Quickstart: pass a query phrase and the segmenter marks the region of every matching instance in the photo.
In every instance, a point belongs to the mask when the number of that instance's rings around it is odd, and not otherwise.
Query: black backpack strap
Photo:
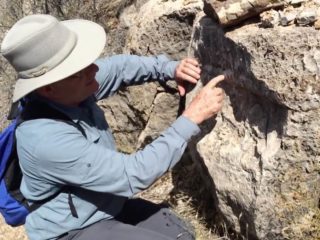
[[[71,194],[72,192],[72,187],[68,186],[64,186],[58,191],[54,194],[45,199],[38,201],[34,202],[31,204],[28,203],[26,199],[22,202],[24,206],[28,209],[29,212],[32,212],[36,210],[44,204],[52,200],[56,197],[61,193],[64,192],[68,193],[68,202],[71,213],[73,217],[78,218],[78,214],[76,210],[75,206],[73,202]]]
[[[30,212],[34,211],[40,207],[44,204],[52,200],[56,197],[62,192],[64,192],[62,187],[62,189],[61,189],[51,196],[48,197],[48,198],[41,200],[35,202],[31,204],[28,204],[26,198],[25,200],[24,205],[28,210]]]
[[[85,131],[80,124],[76,123],[65,114],[43,102],[39,101],[31,101],[27,102],[17,119],[17,127],[22,123],[29,120],[41,119],[42,118],[57,120],[61,120],[68,124],[69,124],[77,128],[82,134],[86,139],[87,137]],[[27,204],[27,200],[23,201],[25,205],[30,212],[34,211],[40,207],[44,204],[58,196],[60,193],[64,192],[68,193],[68,201],[71,212],[74,217],[78,218],[78,215],[76,209],[72,200],[71,192],[74,187],[70,186],[63,186],[60,190],[51,196],[45,199],[32,203],[31,205]]]
[[[72,190],[72,187],[68,186],[64,186],[58,191],[54,194],[45,199],[38,201],[31,203],[33,204],[28,204],[26,198],[23,202],[23,205],[27,208],[29,212],[32,212],[36,210],[44,204],[52,200],[56,197],[61,193],[63,192],[68,193],[68,202],[71,213],[73,217],[78,218],[78,214],[76,210],[75,206],[73,202],[71,194]]]
[[[18,117],[19,113],[19,109],[22,102],[23,101],[18,101],[13,103],[12,103],[9,111],[7,119],[10,120],[16,119]]]

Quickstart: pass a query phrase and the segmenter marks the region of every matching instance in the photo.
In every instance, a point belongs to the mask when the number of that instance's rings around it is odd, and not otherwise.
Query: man
[[[215,115],[221,109],[224,96],[223,90],[215,85],[224,79],[222,75],[209,82],[176,121],[154,141],[138,152],[128,155],[116,151],[111,133],[102,111],[95,102],[111,95],[123,85],[138,84],[154,79],[162,82],[175,77],[181,95],[185,94],[184,82],[196,83],[200,76],[200,69],[195,59],[186,59],[180,62],[170,61],[165,56],[145,57],[122,55],[96,60],[104,48],[106,37],[103,28],[93,22],[82,20],[59,21],[50,15],[31,15],[20,20],[9,30],[2,43],[1,52],[19,74],[13,94],[13,103],[24,98],[26,102],[39,101],[64,114],[83,129],[84,133],[64,121],[43,118],[23,122],[16,130],[17,148],[23,176],[21,187],[22,193],[31,204],[54,195],[53,199],[45,203],[27,217],[25,228],[30,239],[75,239],[79,240],[92,239],[118,239],[125,240],[130,239],[145,240],[194,239],[193,234],[184,223],[167,208],[139,199],[130,199],[137,193],[149,187],[152,183],[176,164],[183,153],[189,139],[199,132],[198,124]],[[64,186],[72,186],[72,192],[60,191]]]

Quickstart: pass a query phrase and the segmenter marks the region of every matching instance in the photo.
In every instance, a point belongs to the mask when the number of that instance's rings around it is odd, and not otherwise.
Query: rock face
[[[279,28],[267,29],[259,28],[255,25],[245,26],[225,34],[215,22],[205,16],[198,23],[194,31],[192,43],[192,51],[194,56],[201,60],[203,66],[202,81],[188,94],[187,103],[192,99],[199,88],[214,76],[224,73],[229,77],[222,85],[226,93],[226,103],[222,111],[215,120],[209,121],[201,127],[205,131],[191,146],[193,157],[210,176],[206,178],[216,200],[215,205],[227,223],[243,236],[250,239],[304,239],[319,230],[319,226],[314,226],[312,220],[319,208],[320,188],[320,119],[320,87],[319,80],[320,58],[320,33],[312,28]]]
[[[288,0],[227,0],[223,1],[207,0],[138,0],[88,1],[64,0],[60,1],[0,0],[0,43],[3,33],[19,18],[30,13],[50,13],[61,19],[78,17],[93,20],[104,26],[108,34],[106,54],[132,53],[142,55],[150,55],[164,53],[175,60],[192,55],[201,61],[203,70],[201,82],[187,95],[187,105],[202,85],[217,74],[226,73],[229,79],[222,85],[226,93],[226,104],[217,118],[202,125],[202,134],[190,144],[190,151],[194,161],[198,164],[215,200],[214,205],[224,221],[246,239],[280,240],[285,239],[319,239],[320,217],[319,213],[320,183],[320,130],[319,126],[320,104],[320,43],[319,32],[312,27],[320,28],[320,1]],[[119,150],[130,153],[153,139],[175,119],[183,108],[174,83],[170,81],[165,87],[152,82],[143,86],[128,87],[115,96],[100,103],[114,133]],[[2,122],[9,105],[15,74],[0,56],[0,109]],[[263,10],[260,23],[249,25],[243,23],[253,16],[257,17]],[[8,230],[0,227],[0,231],[6,239],[23,239],[8,234]],[[204,4],[204,11],[214,20],[206,18],[197,19]],[[232,26],[225,35],[218,22],[225,28]],[[190,38],[194,30],[190,49]],[[239,27],[239,22],[245,26]],[[278,25],[291,27],[283,28]]]
[[[123,52],[128,53],[142,55],[153,55],[165,53],[169,58],[179,60],[187,56],[194,21],[197,14],[201,11],[203,3],[198,0],[194,1],[178,0],[173,2],[169,1],[151,0],[144,3],[142,0],[141,4],[132,5],[126,9],[120,17],[120,26],[128,28]],[[106,110],[106,116],[114,133],[119,150],[126,152],[131,152],[145,145],[155,138],[175,120],[179,112],[179,103],[180,99],[174,82],[170,82],[165,86],[161,86],[156,83],[152,83],[141,86],[128,87],[126,91],[117,96],[101,101],[100,105]]]
[[[25,15],[36,13],[49,13],[61,19],[82,18],[96,21],[105,27],[108,36],[107,41],[107,46],[104,52],[107,55],[125,53],[133,53],[143,55],[161,54],[166,53],[170,58],[179,59],[186,56],[191,37],[193,22],[197,13],[202,10],[202,0],[185,0],[171,1],[149,0],[80,1],[58,1],[52,0],[48,1],[12,0],[0,0],[0,43],[4,32],[16,21]],[[120,151],[130,153],[147,143],[157,136],[175,120],[179,112],[179,98],[174,82],[170,80],[165,87],[155,83],[150,83],[143,86],[133,86],[123,90],[117,95],[99,103],[105,112],[116,139],[117,145]],[[5,119],[10,100],[12,87],[15,76],[1,57],[0,59],[0,74],[1,98],[0,109]],[[8,228],[0,218],[0,235],[7,239],[23,239],[15,236],[17,231]]]

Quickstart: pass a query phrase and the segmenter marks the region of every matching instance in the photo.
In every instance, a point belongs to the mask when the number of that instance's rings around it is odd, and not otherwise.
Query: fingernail
[[[234,80],[234,76],[233,71],[232,72],[229,68],[228,70],[225,70],[223,74],[225,76],[225,80],[230,81]]]

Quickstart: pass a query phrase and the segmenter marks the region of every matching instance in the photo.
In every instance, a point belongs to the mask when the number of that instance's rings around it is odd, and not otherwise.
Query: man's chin
[[[92,81],[88,86],[91,90],[91,95],[95,93],[97,90],[98,92],[99,86],[99,85],[97,81]]]

